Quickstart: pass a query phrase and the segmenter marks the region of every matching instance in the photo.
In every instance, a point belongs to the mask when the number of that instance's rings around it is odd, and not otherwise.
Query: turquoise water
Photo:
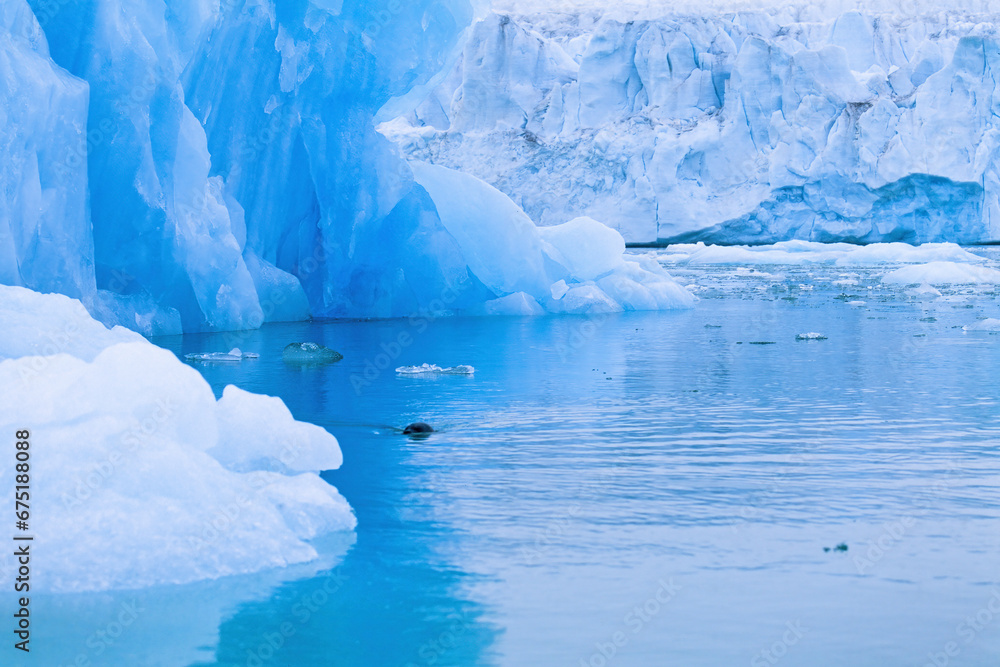
[[[355,665],[992,665],[1000,663],[1000,336],[961,330],[981,317],[1000,317],[995,287],[957,288],[932,301],[880,286],[881,270],[761,266],[762,275],[722,268],[673,268],[703,299],[694,311],[595,317],[473,318],[270,325],[234,341],[231,335],[193,335],[156,341],[180,354],[240,348],[261,357],[238,365],[197,365],[218,394],[227,383],[283,398],[297,419],[319,423],[337,436],[344,452],[344,468],[323,475],[343,493],[358,513],[358,530],[325,543],[323,563],[257,577],[141,594],[147,611],[103,657],[81,644],[129,594],[74,598],[57,605],[66,624],[84,613],[96,620],[59,636],[60,660],[85,653],[96,664]],[[344,361],[321,368],[293,368],[280,361],[284,344],[307,339],[343,352]],[[476,366],[474,377],[399,378],[395,366],[426,363]],[[394,430],[420,419],[440,430],[425,440],[410,439]],[[821,332],[827,340],[796,341],[805,332]]]

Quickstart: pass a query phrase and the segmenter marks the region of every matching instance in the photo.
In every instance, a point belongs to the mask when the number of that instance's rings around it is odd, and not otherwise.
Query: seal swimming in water
[[[409,425],[403,430],[403,434],[410,435],[426,435],[434,432],[434,429],[429,424],[422,422],[417,422]]]

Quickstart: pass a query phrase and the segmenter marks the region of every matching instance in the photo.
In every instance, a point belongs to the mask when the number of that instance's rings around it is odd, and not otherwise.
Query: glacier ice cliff
[[[264,322],[340,316],[393,317],[431,310],[443,294],[457,294],[447,310],[484,312],[483,304],[513,295],[484,285],[398,149],[374,127],[415,107],[450,72],[480,8],[469,0],[430,0],[423,2],[340,0],[6,0],[0,12],[0,179],[0,283],[79,297],[97,318],[151,335],[198,330],[235,330],[259,327]],[[497,223],[517,229],[520,217],[511,205],[511,219]]]
[[[92,300],[95,295],[93,244],[89,229],[86,155],[78,154],[79,144],[87,129],[88,85],[55,65],[50,58],[46,39],[29,7],[21,0],[14,0],[0,4],[0,165],[0,279],[0,284],[27,285],[43,291],[59,291],[76,298]]]
[[[474,174],[511,196],[538,223],[549,225],[588,215],[610,225],[632,242],[770,243],[793,239],[827,242],[983,242],[1000,240],[1000,128],[996,125],[1000,37],[995,16],[937,8],[920,16],[852,11],[827,17],[809,7],[690,13],[619,8],[547,10],[538,3],[513,2],[513,11],[492,13],[476,23],[458,65],[416,110],[380,126],[410,157]]]

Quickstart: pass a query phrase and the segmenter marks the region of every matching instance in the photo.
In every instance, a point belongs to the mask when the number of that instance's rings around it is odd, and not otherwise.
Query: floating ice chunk
[[[486,302],[484,306],[484,311],[487,315],[532,316],[543,315],[545,311],[532,296],[523,292],[519,292]]]
[[[598,286],[612,299],[621,304],[625,310],[658,310],[658,304],[656,294],[645,286],[626,275],[612,275],[598,280]]]
[[[847,304],[853,307],[861,307],[867,305],[867,302],[863,300],[851,300],[853,301],[848,301]]]
[[[488,288],[499,296],[522,291],[538,297],[557,276],[548,277],[541,239],[533,222],[510,198],[473,176],[420,162],[412,162],[411,167],[416,181],[427,190],[434,202],[444,226],[458,244],[471,272]]]
[[[688,289],[678,283],[651,257],[640,257],[638,261],[627,261],[609,275],[599,280],[597,284],[606,295],[617,302],[626,310],[663,310],[693,307],[698,300]]]
[[[108,329],[86,317],[81,304],[65,297],[38,294],[19,288],[0,287],[0,311],[5,321],[0,336],[0,429],[11,433],[28,425],[34,442],[46,452],[34,463],[38,488],[34,529],[46,538],[46,550],[37,554],[38,566],[50,575],[39,581],[40,590],[56,592],[97,591],[185,583],[311,561],[318,555],[314,546],[304,541],[325,531],[353,529],[357,521],[339,494],[314,473],[340,464],[341,454],[335,438],[316,426],[296,422],[279,399],[255,396],[230,387],[218,403],[209,385],[196,370],[132,332]],[[59,341],[58,354],[36,357],[20,337],[35,330],[43,333],[51,326]],[[0,460],[0,486],[14,489],[14,466]],[[268,468],[265,478],[227,468]],[[305,473],[293,478],[280,474],[285,471]]]
[[[735,272],[735,275],[743,277],[747,277],[768,278],[773,277],[773,274],[748,267],[738,267]]]
[[[551,312],[567,314],[593,314],[621,312],[623,307],[595,284],[591,282],[583,284],[571,286],[560,299],[550,301],[548,307]],[[681,286],[677,286],[679,290],[683,290]]]
[[[122,327],[108,328],[91,318],[80,301],[56,294],[41,294],[22,287],[0,286],[0,359],[33,356],[48,356],[64,353],[90,362],[104,349],[116,343],[145,341],[141,335]]]
[[[915,288],[907,290],[904,294],[916,298],[921,298],[925,299],[941,297],[942,293],[930,284],[924,283]]]
[[[283,517],[297,506],[291,493],[281,508],[246,475],[227,470],[208,453],[218,442],[219,424],[212,390],[196,371],[180,363],[172,354],[145,342],[113,345],[89,363],[64,355],[45,357],[46,366],[25,381],[22,371],[35,357],[0,362],[0,428],[12,431],[28,422],[36,439],[47,453],[37,461],[37,512],[34,528],[46,538],[47,549],[38,555],[40,568],[51,574],[40,584],[54,592],[78,592],[184,583],[313,560],[317,553]],[[354,527],[353,515],[331,506],[323,525],[345,529]],[[251,431],[243,431],[251,450],[264,450],[273,444]],[[0,464],[0,481],[13,489],[13,467]]]
[[[1000,284],[1000,271],[986,267],[974,266],[947,261],[936,261],[925,264],[903,267],[887,274],[882,279],[882,283],[903,285],[916,284],[946,285],[951,284]]]
[[[1000,319],[988,318],[987,319],[979,321],[973,324],[963,327],[963,331],[995,332],[1000,332]]]
[[[224,363],[231,362],[239,362],[248,359],[255,359],[260,356],[255,353],[243,353],[239,348],[233,348],[229,353],[198,353],[185,355],[185,359],[189,361],[202,362],[209,362],[207,363],[218,362]]]
[[[949,261],[963,263],[984,263],[985,258],[974,254],[953,243],[928,243],[917,246],[897,242],[895,243],[876,243],[864,246],[855,246],[836,261],[837,266],[866,266],[899,263],[924,263],[934,261]]]
[[[303,343],[292,343],[286,346],[282,353],[283,360],[290,363],[330,363],[339,361],[343,359],[343,355],[327,347],[311,342]]]
[[[396,372],[401,375],[423,375],[427,374],[466,375],[473,375],[475,372],[475,367],[468,365],[461,365],[445,368],[435,365],[425,363],[419,366],[404,366],[396,368]]]
[[[806,333],[801,333],[796,336],[796,340],[802,341],[817,340],[826,340],[829,338],[821,333],[811,332]]]
[[[345,498],[332,486],[315,473],[305,473],[294,476],[264,471],[253,473],[252,478],[254,487],[277,508],[289,529],[301,540],[310,540],[323,535],[353,527],[357,524],[352,509]]]
[[[576,281],[583,282],[593,280],[613,270],[621,265],[626,247],[624,239],[619,232],[589,217],[579,217],[563,224],[550,227],[539,227],[538,232],[543,240],[546,252],[554,259],[568,269],[571,276]]]
[[[703,243],[672,245],[660,252],[660,260],[666,263],[777,265],[801,265],[820,264],[850,267],[946,261],[975,264],[985,262],[985,258],[974,254],[953,243],[931,243],[915,246],[903,243],[876,243],[865,246],[842,243],[821,243],[805,241],[784,241],[772,245],[752,246],[725,246],[707,245]],[[736,273],[744,274],[747,268],[741,267]]]
[[[318,425],[296,421],[281,399],[247,392],[234,386],[227,386],[217,404],[217,415],[220,431],[217,444],[208,452],[225,467],[236,472],[267,471],[287,474],[338,469],[342,463],[342,454],[336,438]]]
[[[555,228],[538,228],[509,197],[474,176],[415,161],[412,166],[416,181],[426,189],[435,203],[443,225],[454,238],[468,264],[468,270],[499,298],[523,291],[549,312],[560,313],[616,312],[625,309],[653,309],[690,307],[697,300],[673,281],[654,259],[644,259],[636,263],[626,259],[624,242],[620,233],[591,218],[577,218]],[[603,280],[624,271],[632,281],[642,284],[655,298],[634,298],[627,305],[615,301],[621,290],[606,291],[604,281],[599,287],[593,279]]]

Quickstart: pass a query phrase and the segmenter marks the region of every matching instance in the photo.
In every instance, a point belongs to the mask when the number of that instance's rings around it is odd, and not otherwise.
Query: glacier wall
[[[0,210],[0,283],[77,296],[104,324],[121,324],[147,335],[256,328],[263,323],[321,317],[393,317],[439,309],[445,294],[448,312],[495,312],[497,299],[532,305],[516,293],[487,287],[473,268],[472,244],[459,242],[442,221],[437,200],[418,182],[397,147],[376,131],[375,124],[415,108],[453,68],[479,7],[479,0],[376,1],[350,0],[9,0],[0,11],[0,111],[4,113]],[[478,209],[470,214],[490,219],[496,230],[534,235],[534,226],[521,228],[521,212],[512,203],[504,220]],[[593,288],[594,306],[628,308]],[[490,261],[516,267],[521,257],[496,254]],[[489,186],[473,178],[464,181],[467,190],[489,192]],[[644,281],[658,284],[669,277],[643,269]],[[548,300],[549,284],[529,298]],[[565,272],[552,260],[553,284]]]
[[[610,224],[632,242],[770,243],[789,239],[861,242],[894,241],[971,243],[1000,240],[1000,204],[996,75],[1000,52],[996,16],[940,9],[918,16],[848,12],[831,17],[809,7],[723,12],[704,9],[701,15],[654,12],[652,7],[603,9],[584,10],[493,13],[476,24],[459,64],[417,110],[380,126],[412,158],[467,171],[506,192],[540,224],[558,224],[581,215]]]
[[[0,283],[17,286],[27,285],[43,291],[61,291],[74,298],[93,299],[96,289],[94,279],[94,251],[87,208],[86,156],[77,150],[86,133],[88,86],[52,63],[45,36],[24,0],[9,0],[0,5],[0,100],[12,102],[0,105],[0,214]]]
[[[65,109],[52,110],[50,121],[69,124],[65,146],[45,147],[54,158],[29,143],[51,141],[52,136],[16,119],[10,124],[30,142],[13,148],[65,169],[80,187],[80,200],[53,211],[52,230],[92,228],[92,250],[76,262],[74,291],[106,322],[120,322],[149,334],[184,330],[253,328],[268,320],[301,319],[313,315],[387,315],[415,311],[427,298],[403,274],[414,265],[435,264],[438,280],[419,283],[434,291],[465,267],[456,254],[413,243],[412,236],[443,234],[394,149],[372,129],[372,118],[383,108],[405,108],[406,96],[427,85],[445,66],[474,14],[467,0],[420,3],[235,0],[97,0],[82,3],[30,0],[35,16],[18,0],[4,9],[16,52],[45,62],[45,43],[51,44],[51,60],[35,66],[52,80],[67,80]],[[8,250],[4,262],[6,283],[70,292],[63,280],[37,281],[23,273],[43,264],[24,252],[13,258]],[[35,97],[44,98],[46,80],[29,72],[25,77]],[[31,172],[13,176],[30,181],[20,188],[30,197]],[[12,228],[29,229],[33,221],[10,220]]]

